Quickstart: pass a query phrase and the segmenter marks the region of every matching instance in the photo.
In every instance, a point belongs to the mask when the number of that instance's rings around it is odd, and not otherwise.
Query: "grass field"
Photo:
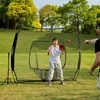
[[[34,82],[18,83],[17,82],[18,86],[16,84],[14,85],[10,83],[9,85],[5,84],[2,86],[0,86],[0,100],[99,100],[99,94],[98,90],[96,86],[96,82],[98,69],[97,68],[94,72],[94,77],[90,76],[88,72],[95,58],[94,47],[93,45],[84,45],[83,43],[85,39],[91,39],[96,37],[97,36],[81,35],[80,34],[81,41],[82,57],[81,62],[81,66],[79,76],[77,82],[73,81],[65,81],[65,85],[63,86],[61,86],[59,81],[52,82],[52,86],[47,86],[47,82]],[[15,62],[17,67],[18,65],[20,68],[19,72],[18,73],[19,79],[39,79],[32,70],[28,67],[27,62],[27,57],[30,45],[28,46],[27,42],[29,42],[35,40],[37,41],[42,40],[46,40],[44,41],[50,40],[54,37],[56,36],[57,37],[62,41],[62,39],[65,43],[66,48],[67,52],[67,59],[66,61],[67,63],[64,69],[63,68],[64,73],[64,77],[65,79],[71,76],[73,73],[74,66],[77,65],[77,60],[76,60],[78,57],[78,49],[76,40],[77,40],[76,36],[75,34],[71,35],[72,34],[51,33],[35,32],[25,31],[21,31],[20,34],[21,39],[19,38],[16,56],[17,62]],[[0,85],[3,83],[6,78],[8,61],[8,52],[12,51],[11,50],[14,37],[15,33],[15,30],[12,30],[0,29],[0,77]],[[44,59],[48,60],[46,55],[45,54],[44,50],[41,49],[41,46],[39,45],[38,44],[37,49],[42,51],[39,54],[41,55],[40,60],[44,58]],[[68,39],[72,40],[70,44],[66,43]],[[12,80],[13,81],[12,75],[10,69],[10,77]],[[41,61],[40,66],[44,63]],[[22,47],[22,46],[25,48],[20,49],[18,49]],[[24,47],[23,41],[24,41],[25,45]],[[49,61],[46,61],[46,65],[48,62]],[[29,38],[25,38],[28,36],[29,36]]]

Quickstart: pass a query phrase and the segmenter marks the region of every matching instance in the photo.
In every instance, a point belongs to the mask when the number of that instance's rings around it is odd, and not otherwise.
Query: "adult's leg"
[[[98,72],[97,79],[97,85],[99,92],[99,100],[100,98],[100,72]]]

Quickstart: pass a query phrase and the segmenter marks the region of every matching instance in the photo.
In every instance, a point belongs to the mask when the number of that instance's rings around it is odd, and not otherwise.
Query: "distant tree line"
[[[100,20],[100,5],[93,5],[90,7],[87,3],[89,2],[86,0],[70,0],[67,4],[63,4],[63,6],[51,5],[48,4],[44,6],[40,9],[39,10],[39,14],[36,7],[33,2],[33,0],[1,0],[0,3],[0,27],[7,28],[13,28],[15,29],[18,25],[19,21],[22,29],[30,29],[30,27],[24,26],[22,23],[24,23],[27,25],[34,27],[41,28],[36,30],[43,31],[43,27],[50,26],[51,26],[51,32],[52,32],[54,27],[57,28],[58,28],[61,26],[63,27],[62,32],[67,33],[75,33],[75,30],[82,33],[83,34],[95,34],[97,31],[97,24]]]
[[[37,9],[33,2],[33,0],[1,0],[0,3],[0,27],[9,28],[11,28],[15,29],[18,25],[20,21],[21,27],[21,28],[25,29],[29,29],[30,28],[25,26],[21,23],[26,23],[24,24],[29,25],[33,27],[41,27],[41,25],[38,20],[36,16],[37,14]]]

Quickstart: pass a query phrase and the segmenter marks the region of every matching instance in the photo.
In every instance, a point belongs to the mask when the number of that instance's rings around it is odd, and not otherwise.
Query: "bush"
[[[82,27],[82,34],[89,34],[93,35],[97,34],[97,29],[93,27],[95,26],[92,25],[85,25],[83,29]]]
[[[76,34],[76,27],[75,26],[67,25],[64,27],[66,28],[61,31],[63,33],[67,33]]]

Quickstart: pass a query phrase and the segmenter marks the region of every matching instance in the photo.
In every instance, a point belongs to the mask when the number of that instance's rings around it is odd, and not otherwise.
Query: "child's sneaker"
[[[65,85],[66,84],[62,81],[61,80],[61,85]]]
[[[48,81],[48,86],[51,86],[51,81]]]

